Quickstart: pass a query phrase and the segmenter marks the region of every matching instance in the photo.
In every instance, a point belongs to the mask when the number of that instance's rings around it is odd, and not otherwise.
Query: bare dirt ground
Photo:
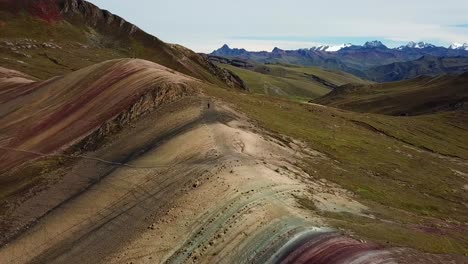
[[[317,210],[342,211],[366,216],[366,207],[355,201],[350,193],[324,180],[316,179],[302,171],[296,164],[305,153],[312,153],[319,159],[327,158],[293,141],[287,143],[277,140],[249,122],[247,118],[209,97],[189,97],[168,105],[140,120],[110,139],[98,151],[84,154],[87,158],[81,158],[68,168],[47,174],[45,183],[29,193],[8,201],[8,211],[0,219],[2,225],[9,227],[3,238],[6,243],[0,248],[0,263],[190,263],[194,262],[213,263],[254,263],[277,262],[275,253],[290,249],[287,243],[313,233],[319,234],[332,231],[318,215],[297,202],[302,197],[314,201]],[[388,255],[385,250],[375,250],[369,253],[373,256]]]
[[[72,263],[113,262],[122,263],[134,261],[161,262],[165,260],[183,261],[208,256],[211,261],[233,253],[246,242],[245,236],[258,232],[272,221],[283,217],[305,219],[310,212],[300,213],[294,195],[308,194],[308,187],[299,180],[304,174],[292,164],[299,152],[273,139],[254,132],[255,128],[242,116],[212,101],[210,109],[206,109],[209,98],[193,98],[180,101],[142,120],[113,138],[110,143],[98,151],[85,155],[116,163],[123,163],[130,166],[121,166],[97,160],[81,159],[60,175],[50,175],[54,182],[21,199],[21,204],[12,203],[10,213],[1,220],[13,227],[36,223],[1,249],[0,258],[12,263],[37,262],[62,262]],[[309,220],[316,224],[321,222],[311,215]],[[323,193],[316,198],[323,201]],[[313,188],[321,188],[322,183]]]

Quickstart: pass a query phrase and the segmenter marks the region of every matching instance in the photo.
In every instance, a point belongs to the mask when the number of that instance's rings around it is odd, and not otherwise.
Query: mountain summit
[[[464,44],[458,43],[454,43],[449,46],[449,49],[458,50],[468,50],[468,43],[462,43]]]
[[[335,52],[339,51],[344,48],[346,48],[352,46],[352,44],[348,43],[349,44],[333,45],[334,46],[326,45],[322,45],[313,47],[309,50],[316,51]]]
[[[407,44],[407,45],[399,47],[398,49],[408,48],[415,49],[433,48],[437,47],[436,46],[432,44],[424,42],[414,42],[412,41]]]
[[[382,48],[386,49],[387,48],[381,41],[375,40],[374,41],[370,41],[365,43],[364,46],[366,48]]]
[[[284,53],[284,50],[281,49],[277,47],[275,47],[272,51],[273,54],[279,54]]]
[[[217,50],[216,50],[211,53],[212,55],[221,56],[231,56],[235,57],[236,56],[240,56],[248,54],[248,51],[242,48],[243,49],[238,49],[236,48],[232,49],[226,44],[225,43],[222,47]]]

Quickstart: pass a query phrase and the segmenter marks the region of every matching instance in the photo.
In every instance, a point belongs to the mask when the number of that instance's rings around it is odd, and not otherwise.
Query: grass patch
[[[331,89],[318,82],[312,80],[305,75],[301,77],[298,75],[285,75],[273,72],[267,73],[254,71],[223,64],[219,64],[219,66],[230,70],[242,78],[253,93],[287,97],[303,100],[308,100],[322,96],[328,93]]]
[[[460,234],[455,230],[447,231],[448,233],[438,233],[435,231],[431,232],[419,230],[415,227],[411,228],[406,226],[394,223],[385,223],[380,221],[354,215],[341,213],[328,213],[326,216],[331,224],[337,227],[343,228],[361,236],[364,234],[366,238],[377,242],[384,245],[398,247],[408,247],[433,253],[464,254],[468,254],[468,241]]]
[[[207,86],[206,92],[229,103],[239,110],[245,113],[259,125],[274,133],[281,134],[304,141],[313,149],[324,153],[329,159],[309,158],[303,162],[303,169],[311,175],[332,181],[356,194],[359,201],[369,206],[373,212],[378,212],[380,218],[398,222],[403,226],[414,224],[419,221],[457,223],[468,222],[468,213],[465,206],[468,202],[468,196],[463,187],[466,181],[452,170],[468,173],[468,164],[455,159],[435,155],[422,149],[430,149],[450,155],[468,157],[463,145],[468,134],[460,125],[456,129],[453,124],[458,122],[443,116],[395,117],[380,115],[349,112],[339,109],[301,103],[281,98],[255,94],[249,94]],[[398,236],[389,238],[386,233],[395,228],[391,226],[387,231],[369,233],[365,228],[355,228],[357,234],[372,239],[387,240],[394,244],[403,243]],[[439,240],[455,240],[463,244],[468,233],[465,229],[461,229],[458,234],[449,233]],[[432,252],[462,252],[448,247],[433,248],[427,243],[417,248]],[[363,123],[377,127],[388,135],[370,129],[361,125],[356,124],[356,120]],[[371,227],[375,229],[386,229],[386,223],[382,222]],[[419,239],[404,245],[415,246],[418,240],[426,238],[421,235]]]
[[[299,205],[304,209],[312,211],[316,211],[318,210],[314,202],[311,200],[304,197],[296,196],[294,196]]]

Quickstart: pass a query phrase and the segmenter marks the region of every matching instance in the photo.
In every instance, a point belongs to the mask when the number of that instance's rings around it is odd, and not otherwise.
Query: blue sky
[[[272,0],[238,0],[234,1],[214,0],[141,0],[137,1],[119,0],[90,0],[90,2],[121,16],[148,32],[167,42],[180,44],[199,52],[210,52],[226,43],[232,47],[245,48],[249,50],[270,50],[274,47],[285,49],[306,48],[322,44],[336,45],[346,43],[361,44],[368,40],[378,39],[391,47],[398,46],[411,41],[423,41],[446,46],[454,42],[463,43],[468,41],[468,0],[448,0],[442,1],[422,0],[394,0],[390,1],[380,0],[327,1],[299,0],[280,1]]]

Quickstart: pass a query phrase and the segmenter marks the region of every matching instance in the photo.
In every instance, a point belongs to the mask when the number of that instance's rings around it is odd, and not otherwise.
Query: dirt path
[[[352,195],[332,184],[312,178],[295,165],[301,156],[297,146],[288,146],[264,134],[244,117],[218,102],[202,97],[178,102],[142,120],[113,138],[112,142],[92,155],[96,160],[83,159],[77,163],[58,181],[30,197],[13,209],[7,220],[19,225],[29,222],[35,223],[0,248],[0,263],[190,263],[194,262],[211,263],[272,263],[287,259],[288,254],[308,241],[324,234],[334,234],[318,215],[298,204],[297,198],[305,197],[314,201],[317,207],[326,210],[362,214],[366,208],[352,199]],[[352,259],[367,256],[369,260],[380,260],[390,263],[387,251],[372,246],[364,247],[357,241],[349,239],[342,245],[360,250],[352,253]],[[327,236],[320,241],[337,241],[339,236]],[[14,222],[19,218],[29,220]],[[100,160],[110,161],[103,164]]]

